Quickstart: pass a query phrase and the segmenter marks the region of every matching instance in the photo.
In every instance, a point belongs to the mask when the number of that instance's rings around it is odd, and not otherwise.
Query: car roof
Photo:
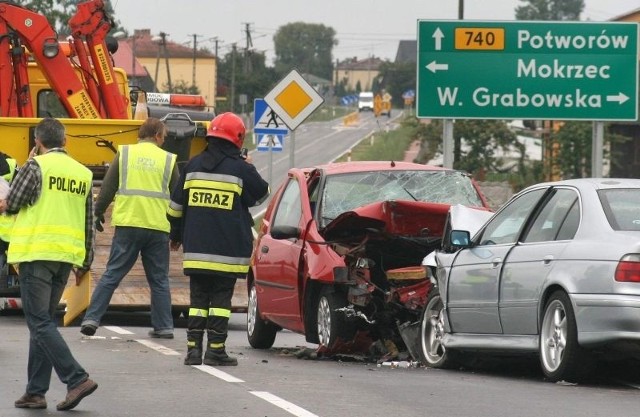
[[[601,189],[622,188],[640,188],[640,179],[620,178],[581,178],[577,179],[574,179],[542,183],[529,187],[534,188],[541,186],[563,186],[561,185],[572,186],[581,189],[593,189],[597,190]]]
[[[326,164],[305,168],[296,168],[292,170],[301,170],[305,172],[309,172],[316,169],[320,169],[327,175],[357,172],[380,171],[407,170],[432,171],[453,171],[453,170],[436,166],[427,165],[408,162],[384,161],[354,161],[350,162],[343,162]]]

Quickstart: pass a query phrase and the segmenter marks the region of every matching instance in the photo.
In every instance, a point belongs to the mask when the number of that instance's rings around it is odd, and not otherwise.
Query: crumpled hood
[[[393,235],[410,236],[427,236],[438,237],[442,235],[447,215],[450,205],[446,204],[420,202],[400,200],[388,200],[369,204],[341,214],[328,224],[322,233],[326,240],[330,240],[351,235],[359,235],[369,230],[373,230]]]

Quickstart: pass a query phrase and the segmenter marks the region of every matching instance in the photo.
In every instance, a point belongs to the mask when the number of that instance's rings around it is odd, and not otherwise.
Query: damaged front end
[[[338,310],[358,328],[355,338],[369,337],[373,345],[385,347],[382,353],[383,360],[391,359],[406,351],[417,360],[417,354],[413,344],[417,339],[415,332],[431,286],[422,262],[426,254],[440,247],[449,205],[414,201],[390,200],[366,205],[342,214],[328,224],[321,233],[333,250],[343,258],[348,272],[339,285],[343,285],[347,296],[348,306]]]

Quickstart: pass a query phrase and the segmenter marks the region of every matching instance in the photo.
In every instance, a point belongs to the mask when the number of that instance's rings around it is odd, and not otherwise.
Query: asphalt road
[[[244,314],[232,314],[228,351],[240,359],[237,367],[184,366],[182,362],[186,349],[184,320],[178,320],[174,340],[151,339],[146,336],[150,326],[147,313],[109,313],[95,337],[82,337],[77,326],[60,329],[75,356],[100,386],[96,392],[82,401],[70,415],[119,417],[126,416],[252,416],[348,417],[431,416],[524,416],[636,416],[640,400],[640,365],[630,361],[621,366],[602,366],[600,377],[587,384],[570,385],[545,382],[535,360],[485,360],[465,369],[446,371],[420,367],[396,368],[363,362],[327,359],[299,359],[294,353],[314,351],[315,345],[307,344],[301,336],[287,332],[279,332],[273,349],[257,350],[250,348],[246,339]],[[15,409],[12,402],[23,393],[26,380],[28,333],[22,315],[14,314],[0,316],[0,417],[60,415],[54,405],[65,397],[65,388],[54,375],[48,397],[49,409],[36,411]]]

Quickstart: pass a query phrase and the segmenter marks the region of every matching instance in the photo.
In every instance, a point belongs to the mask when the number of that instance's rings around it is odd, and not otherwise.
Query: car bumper
[[[581,345],[586,347],[607,344],[624,341],[636,341],[640,350],[640,296],[628,295],[577,294],[572,294],[578,332],[578,340]]]

